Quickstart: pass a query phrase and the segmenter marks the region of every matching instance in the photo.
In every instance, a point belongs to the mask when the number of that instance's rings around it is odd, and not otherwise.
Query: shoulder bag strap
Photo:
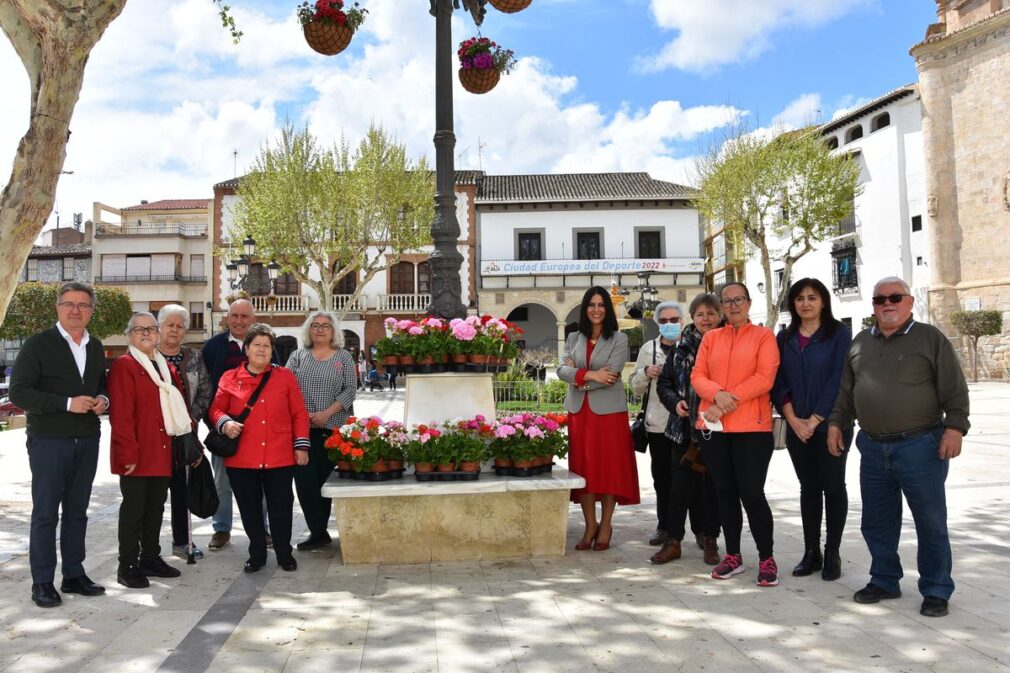
[[[648,382],[647,388],[643,396],[641,409],[644,414],[646,412],[651,390],[653,383],[651,379]],[[652,364],[656,365],[656,349],[658,346],[658,339],[653,342]]]
[[[268,381],[272,372],[270,368],[264,375],[261,381],[246,403],[245,408],[240,415],[232,420],[238,423],[244,423],[246,419],[247,419],[257,400]]]

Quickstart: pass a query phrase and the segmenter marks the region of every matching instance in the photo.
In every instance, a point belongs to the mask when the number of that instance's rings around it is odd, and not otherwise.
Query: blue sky
[[[480,167],[495,173],[645,170],[660,178],[690,183],[694,156],[737,120],[755,127],[800,125],[818,113],[822,121],[917,78],[908,50],[935,19],[935,2],[922,0],[536,0],[527,11],[506,16],[490,8],[482,33],[515,50],[521,65],[490,94],[475,97],[456,88],[457,167]],[[61,181],[57,197],[66,222],[75,210],[89,216],[93,200],[124,207],[145,199],[211,197],[213,183],[232,177],[234,149],[240,174],[286,118],[309,127],[328,143],[344,135],[354,143],[374,120],[397,134],[413,153],[433,156],[433,23],[424,0],[365,0],[371,14],[346,53],[330,58],[315,55],[303,43],[291,0],[230,0],[245,38],[234,47],[219,23],[211,0],[131,0],[93,52],[73,124],[66,168],[75,172]],[[0,42],[0,161],[10,161],[27,123],[27,79],[11,47]],[[456,42],[474,33],[470,18],[459,11],[453,25]]]

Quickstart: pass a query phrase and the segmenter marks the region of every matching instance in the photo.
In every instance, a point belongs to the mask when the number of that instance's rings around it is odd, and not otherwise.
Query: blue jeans
[[[943,428],[929,433],[892,442],[876,442],[863,432],[857,434],[856,445],[861,454],[860,477],[862,500],[862,517],[861,530],[871,555],[871,583],[886,591],[897,591],[903,574],[898,551],[902,520],[902,493],[908,503],[916,528],[918,547],[917,559],[919,575],[918,589],[922,595],[948,599],[955,589],[951,575],[952,556],[948,533],[944,483],[948,473],[949,461],[938,458],[938,450]]]
[[[214,481],[219,500],[219,507],[212,519],[212,527],[215,532],[231,532],[233,521],[233,505],[232,490],[224,462],[224,458],[211,454],[211,463],[213,470]]]

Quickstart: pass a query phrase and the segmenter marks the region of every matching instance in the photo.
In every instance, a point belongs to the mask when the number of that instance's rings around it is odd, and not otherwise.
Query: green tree
[[[61,283],[26,282],[17,285],[7,311],[7,319],[0,328],[0,339],[26,338],[53,325],[56,320],[56,304]],[[122,334],[133,312],[129,294],[120,288],[99,286],[95,288],[96,294],[96,307],[88,327],[89,333],[100,339],[113,334]]]
[[[968,337],[971,345],[972,353],[973,380],[978,382],[978,364],[977,347],[979,338],[985,336],[995,336],[1002,333],[1003,325],[1002,313],[997,310],[974,310],[972,311],[959,311],[951,313],[951,323],[964,336]]]
[[[240,182],[234,215],[237,227],[257,241],[258,256],[276,261],[282,268],[316,291],[323,309],[334,309],[332,296],[340,280],[349,274],[357,274],[356,289],[347,305],[353,304],[371,278],[400,261],[403,255],[431,242],[429,229],[435,188],[434,177],[423,156],[412,162],[404,146],[373,125],[352,155],[345,141],[333,148],[322,148],[309,129],[297,130],[286,124],[276,145],[264,144],[249,174]]]
[[[775,325],[781,303],[787,294],[792,268],[797,260],[813,250],[816,243],[838,234],[838,224],[853,212],[854,197],[859,193],[859,166],[847,153],[832,154],[815,127],[781,134],[771,139],[740,128],[720,146],[715,146],[697,161],[699,191],[696,202],[700,214],[710,222],[722,224],[727,239],[748,256],[757,255],[763,268],[766,297],[766,324]],[[783,281],[777,294],[773,291],[772,266],[778,263],[784,264]]]

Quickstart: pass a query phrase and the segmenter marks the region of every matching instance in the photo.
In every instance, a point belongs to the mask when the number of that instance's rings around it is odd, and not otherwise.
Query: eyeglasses
[[[680,317],[674,317],[670,318],[659,318],[656,322],[659,324],[675,323],[679,323],[681,319]]]
[[[310,325],[310,329],[318,331],[328,331],[333,329],[332,325],[325,323],[313,323]]]
[[[726,307],[735,306],[740,306],[749,300],[744,296],[739,296],[734,298],[722,299],[721,302],[722,306]]]
[[[95,305],[87,303],[61,302],[56,305],[64,310],[71,311],[75,309],[82,312],[85,312],[93,309]]]
[[[143,335],[155,335],[159,332],[159,328],[157,326],[147,327],[136,326],[131,328],[129,331],[138,336]]]
[[[899,304],[903,299],[905,297],[911,296],[911,295],[900,293],[896,293],[888,295],[873,296],[871,301],[873,305],[878,306],[884,305],[886,301],[893,304]]]

